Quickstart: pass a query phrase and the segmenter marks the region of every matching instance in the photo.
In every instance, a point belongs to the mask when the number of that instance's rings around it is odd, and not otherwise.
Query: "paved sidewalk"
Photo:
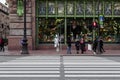
[[[72,54],[66,54],[66,50],[60,50],[59,52],[53,49],[51,50],[29,50],[29,55],[76,55],[74,56],[79,55],[96,55],[92,53],[94,52],[90,51],[87,51],[83,54],[80,53],[78,54],[77,55],[75,50],[72,50]],[[105,50],[107,51],[101,54],[96,54],[99,55],[120,55],[120,50]],[[0,55],[21,55],[21,51],[10,51],[6,50],[5,52],[0,52]]]

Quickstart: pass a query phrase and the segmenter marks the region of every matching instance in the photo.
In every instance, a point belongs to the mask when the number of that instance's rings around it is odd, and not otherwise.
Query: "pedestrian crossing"
[[[92,80],[96,79],[94,80],[109,80],[107,79],[112,80],[119,80],[120,78],[120,62],[114,60],[108,59],[104,57],[90,56],[65,56],[64,59],[64,68],[65,78],[77,78],[81,80],[83,79],[83,80],[85,79]]]
[[[36,80],[119,80],[120,78],[120,61],[115,60],[117,59],[106,58],[108,57],[92,56],[24,56],[22,57],[18,57],[12,60],[10,60],[6,62],[0,62],[0,80]]]
[[[60,57],[58,56],[24,56],[26,57],[16,58],[15,60],[7,61],[9,62],[4,62],[0,63],[0,78],[7,78],[5,77],[13,78],[17,78],[16,80],[19,78],[26,78],[26,80],[28,80],[29,77],[30,78],[42,78],[38,80],[45,80],[47,77],[47,80],[50,79],[56,79],[60,77]],[[32,80],[30,79],[29,79],[30,80]],[[35,79],[32,79],[33,80]]]

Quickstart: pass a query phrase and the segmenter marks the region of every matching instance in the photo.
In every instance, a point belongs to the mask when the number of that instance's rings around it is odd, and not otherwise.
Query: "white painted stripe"
[[[106,77],[112,78],[115,77],[120,77],[120,75],[65,75],[65,77],[93,77],[97,78],[98,77],[103,77],[101,78]]]
[[[116,67],[112,68],[114,67],[110,68],[108,67],[104,68],[106,67],[102,68],[103,67],[99,68],[95,67],[97,68],[92,68],[88,67],[86,68],[82,68],[78,67],[80,68],[76,67],[78,68],[74,67],[76,68],[64,68],[64,70],[92,70],[90,71],[95,70],[120,70],[120,66],[119,68]]]
[[[35,61],[31,60],[15,60],[13,61],[8,61],[11,62],[41,62],[39,63],[44,62],[61,62],[56,60],[54,61],[48,60],[50,61],[42,60],[33,60]]]
[[[95,67],[93,68],[97,67],[95,68],[101,67],[101,68],[105,67],[108,68],[106,67],[111,68],[117,68],[115,67],[120,68],[120,65],[114,65],[114,67],[111,63],[111,65],[67,65],[63,66],[66,68],[67,67],[71,67],[75,68],[79,67],[79,68],[83,67],[86,68],[90,68]]]
[[[15,60],[10,60],[13,61],[60,61],[60,59],[13,59]]]
[[[60,71],[0,71],[0,73],[60,73]]]
[[[58,68],[0,68],[0,70],[61,70]]]
[[[60,77],[60,75],[0,75],[0,77]]]
[[[103,65],[120,65],[120,63],[116,62],[113,63],[109,62],[85,62],[87,63],[81,62],[64,62],[64,65],[72,65],[76,64],[80,65],[78,64],[83,65],[100,65],[98,64]]]
[[[117,73],[118,73],[119,75],[120,71],[65,71],[65,73],[114,73],[112,74]]]
[[[64,61],[72,62],[70,61],[74,62],[75,61],[80,61],[85,62],[83,61],[87,62],[85,61],[91,62],[91,61],[95,62],[93,61],[97,62],[95,61],[101,62],[102,61],[107,62],[105,61],[109,62],[108,61],[112,62],[110,61],[114,62],[116,61],[105,59],[107,60],[97,59],[83,59],[81,60],[77,59],[79,60],[75,59],[66,59],[68,60],[64,59]]]
[[[15,66],[11,65],[9,65],[3,66],[5,65],[0,65],[0,68],[3,67],[1,68],[5,67],[9,68],[10,67],[17,67],[15,68],[19,67],[24,68],[22,67],[29,68],[33,68],[33,67],[37,68],[41,67],[39,68],[43,67],[46,68],[51,67],[49,68],[56,67],[60,67],[60,65],[36,65],[38,66],[34,65],[35,66],[31,65],[13,65]]]
[[[48,62],[50,63],[46,62],[5,62],[0,64],[7,64],[11,65],[12,64],[17,64],[15,65],[20,64],[34,64],[32,65],[37,64],[55,64],[59,65],[61,63],[59,62]]]

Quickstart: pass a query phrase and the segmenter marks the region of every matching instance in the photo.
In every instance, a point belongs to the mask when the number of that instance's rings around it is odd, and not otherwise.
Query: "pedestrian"
[[[72,54],[71,51],[71,38],[69,36],[67,39],[67,54]]]
[[[105,51],[103,47],[103,40],[104,39],[100,38],[100,53],[106,52]]]
[[[54,48],[55,46],[57,53],[59,50],[59,37],[56,33],[54,40]]]
[[[80,44],[81,54],[83,54],[86,50],[85,46],[85,42],[84,38],[81,38],[80,40]]]
[[[92,45],[90,44],[92,44],[90,40],[88,42],[88,47],[87,45],[88,49],[86,50],[92,51]]]
[[[76,53],[79,54],[80,46],[80,44],[79,39],[76,39],[75,43]]]
[[[5,41],[4,40],[2,36],[0,39],[0,51],[4,51],[3,52],[5,51],[4,44]]]
[[[93,42],[93,50],[94,52],[92,53],[96,54],[96,51],[98,43],[98,39],[96,37],[95,40]]]
[[[2,37],[0,37],[0,50],[1,52],[2,44]]]

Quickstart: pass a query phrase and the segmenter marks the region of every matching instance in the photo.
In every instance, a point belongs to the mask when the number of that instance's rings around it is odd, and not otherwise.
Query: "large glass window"
[[[102,15],[106,16],[104,18],[103,27],[100,28],[100,34],[104,39],[105,42],[120,42],[120,6],[120,2],[106,1],[103,0],[98,2],[95,0],[88,0],[90,1],[85,0],[81,1],[77,0],[41,0],[37,0],[37,7],[38,9],[36,13],[37,15],[37,20],[36,18],[38,33],[37,33],[39,41],[40,42],[53,42],[53,40],[56,34],[59,34],[59,36],[62,42],[64,42],[66,37],[71,36],[73,41],[76,39],[74,38],[78,38],[84,35],[85,37],[86,35],[86,41],[91,40],[93,40],[93,36],[97,36],[99,31],[98,27],[93,29],[92,22],[95,21],[98,23],[99,22],[98,17],[98,15]]]

